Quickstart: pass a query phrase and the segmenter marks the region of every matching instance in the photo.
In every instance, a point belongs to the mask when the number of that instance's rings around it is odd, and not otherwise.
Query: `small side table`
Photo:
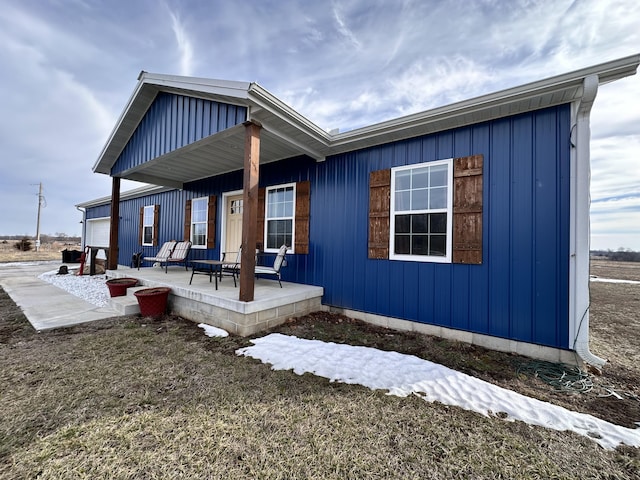
[[[218,276],[221,275],[223,262],[218,260],[191,260],[192,268],[192,273],[191,278],[189,284],[191,285],[193,278],[194,274],[204,274],[208,275],[211,283],[212,277],[216,278],[215,279],[215,289],[218,290]]]

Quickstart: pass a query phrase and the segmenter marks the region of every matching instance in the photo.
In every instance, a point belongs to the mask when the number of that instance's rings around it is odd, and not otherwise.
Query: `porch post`
[[[239,300],[249,302],[254,300],[255,260],[255,254],[257,230],[257,218],[259,171],[260,136],[261,125],[253,121],[244,122],[245,128],[244,167],[243,202],[242,233],[242,250],[240,276]]]
[[[118,245],[119,229],[119,222],[120,184],[120,177],[112,177],[112,189],[110,217],[109,253],[108,251],[107,269],[116,270],[118,263],[118,257],[119,249]]]

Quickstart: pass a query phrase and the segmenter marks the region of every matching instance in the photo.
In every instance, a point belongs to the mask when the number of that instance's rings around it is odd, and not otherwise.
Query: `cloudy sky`
[[[110,194],[110,178],[90,171],[135,86],[140,71],[257,82],[323,128],[345,130],[454,102],[640,52],[640,3],[636,0],[355,0],[351,1],[293,0],[127,0],[0,0],[0,235],[35,234],[39,182],[43,183],[46,206],[42,211],[41,233],[79,235],[81,215],[73,205]],[[600,87],[592,115],[592,248],[640,248],[640,77],[632,77]],[[124,189],[138,185],[125,181]]]

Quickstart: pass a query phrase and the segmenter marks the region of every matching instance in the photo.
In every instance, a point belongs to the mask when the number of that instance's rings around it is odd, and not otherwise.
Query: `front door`
[[[226,252],[238,252],[242,241],[242,228],[243,206],[243,194],[228,196],[226,198],[225,210],[226,218],[225,223],[225,248]]]

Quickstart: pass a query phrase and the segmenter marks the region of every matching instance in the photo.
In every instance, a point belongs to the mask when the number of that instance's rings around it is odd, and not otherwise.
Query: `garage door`
[[[109,247],[110,221],[110,217],[104,218],[87,220],[85,245],[90,246]]]

